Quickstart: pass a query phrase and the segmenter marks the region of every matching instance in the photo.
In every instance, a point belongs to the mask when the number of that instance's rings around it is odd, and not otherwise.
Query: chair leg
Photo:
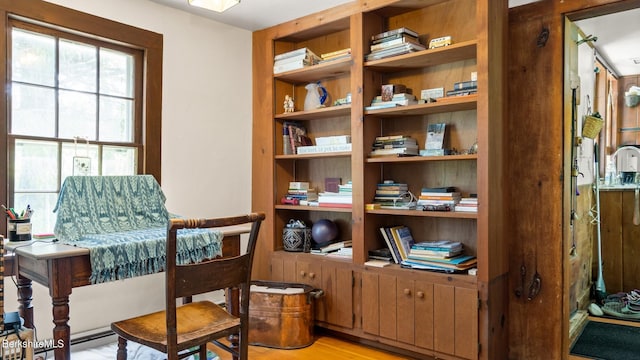
[[[127,360],[127,348],[126,350],[127,344],[127,340],[121,337],[118,337],[118,345],[117,356],[117,360]]]
[[[200,360],[207,360],[207,350],[206,343],[202,345],[200,345]]]

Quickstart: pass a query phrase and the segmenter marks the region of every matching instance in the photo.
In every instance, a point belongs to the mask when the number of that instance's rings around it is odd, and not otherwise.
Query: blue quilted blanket
[[[159,185],[151,175],[139,175],[135,176],[71,176],[66,178],[61,188],[55,211],[57,216],[54,232],[58,240],[62,243],[89,249],[92,269],[91,283],[99,283],[155,273],[163,270],[165,263],[166,232],[169,215],[164,204],[166,199]],[[204,229],[183,229],[178,232],[178,251],[177,260],[179,264],[191,263],[222,255],[221,247],[222,235],[220,231]]]

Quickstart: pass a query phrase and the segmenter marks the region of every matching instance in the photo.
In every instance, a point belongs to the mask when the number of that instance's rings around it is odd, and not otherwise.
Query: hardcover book
[[[425,145],[425,149],[443,149],[444,141],[446,124],[442,123],[437,123],[435,124],[429,124],[427,128],[427,135]]]

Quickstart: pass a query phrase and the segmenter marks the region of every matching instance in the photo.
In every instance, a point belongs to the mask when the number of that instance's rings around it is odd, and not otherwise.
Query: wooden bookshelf
[[[316,302],[316,324],[333,331],[386,347],[411,357],[434,357],[452,359],[484,359],[507,358],[507,333],[501,323],[506,312],[507,260],[502,224],[503,107],[505,68],[500,29],[506,26],[507,1],[477,0],[377,0],[372,2],[357,1],[254,33],[253,178],[252,208],[267,212],[260,239],[254,272],[256,278],[305,283],[324,290],[326,296]],[[463,242],[466,253],[478,257],[477,276],[464,273],[450,274],[408,269],[395,265],[375,269],[364,265],[370,250],[386,247],[378,228],[400,224],[408,226],[417,241],[448,239]],[[455,186],[464,194],[478,194],[479,212],[431,211],[387,209],[366,210],[365,205],[373,201],[377,184],[389,179],[408,185],[411,192],[418,196],[422,187]],[[339,227],[339,240],[353,240],[353,257],[346,259],[283,251],[282,231],[291,218],[311,224],[320,219],[332,219]],[[456,155],[437,156],[369,157],[375,137],[391,135],[410,135],[423,147],[428,124],[447,123],[447,148],[456,149]],[[384,84],[404,84],[419,97],[421,90],[442,87],[450,91],[454,83],[470,80],[471,72],[477,73],[477,94],[443,98],[435,102],[365,111]],[[333,208],[279,204],[291,181],[307,181],[321,193],[326,177],[336,177],[353,183],[351,208]],[[406,26],[417,32],[423,45],[435,37],[452,36],[452,45],[365,62],[372,35]],[[283,123],[294,120],[303,125],[310,137],[350,135],[352,146],[351,152],[283,155]],[[273,56],[306,46],[318,55],[350,47],[352,57],[273,75]],[[302,111],[306,84],[318,81],[327,89],[332,101],[324,108]],[[283,113],[282,101],[285,95],[294,96],[296,112]],[[332,102],[351,93],[352,104],[332,106]],[[475,143],[478,150],[471,155],[468,151]]]

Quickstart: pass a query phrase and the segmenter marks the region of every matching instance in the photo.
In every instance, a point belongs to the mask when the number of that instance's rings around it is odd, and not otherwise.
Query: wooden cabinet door
[[[477,359],[478,355],[478,299],[477,290],[443,285],[434,285],[434,349],[438,352],[455,355],[462,358],[471,359]]]
[[[379,322],[379,335],[392,340],[397,340],[397,314],[396,277],[394,276],[384,274],[380,274],[378,279],[379,283],[379,292],[378,292],[380,321]]]
[[[271,259],[270,266],[270,280],[273,281],[279,282],[283,282],[284,266],[284,260],[281,258],[272,257]]]
[[[415,296],[415,292],[414,281],[404,278],[397,278],[396,304],[397,308],[396,312],[397,320],[396,326],[397,330],[397,340],[406,343],[413,345],[415,340],[415,321],[415,308],[414,304]]]
[[[374,335],[379,335],[380,319],[380,306],[378,301],[379,293],[378,274],[372,272],[364,271],[361,275],[362,282],[361,297],[362,319],[362,327],[364,332]]]
[[[415,299],[414,308],[415,314],[414,318],[415,326],[415,346],[432,350],[434,347],[434,304],[433,306],[434,286],[432,283],[418,280],[415,283]]]
[[[271,275],[270,279],[273,281],[282,282],[288,282],[290,283],[299,282],[296,272],[296,262],[294,258],[271,257]]]
[[[436,284],[434,287],[434,350],[444,353],[450,354],[454,354],[455,350],[455,329],[454,325],[455,319],[455,288],[452,286],[440,285]],[[475,341],[475,339],[467,339],[470,340]]]
[[[478,295],[477,290],[466,288],[455,288],[455,311],[454,320],[455,342],[455,355],[462,358],[471,359],[478,359]]]
[[[327,262],[322,265],[322,288],[325,292],[324,299],[324,321],[331,324],[347,328],[353,328],[353,272],[351,268],[335,265]]]
[[[296,271],[294,272],[296,275],[295,281],[299,283],[307,284],[316,288],[322,288],[321,271],[321,264],[318,262],[311,262],[298,260],[295,265]]]

